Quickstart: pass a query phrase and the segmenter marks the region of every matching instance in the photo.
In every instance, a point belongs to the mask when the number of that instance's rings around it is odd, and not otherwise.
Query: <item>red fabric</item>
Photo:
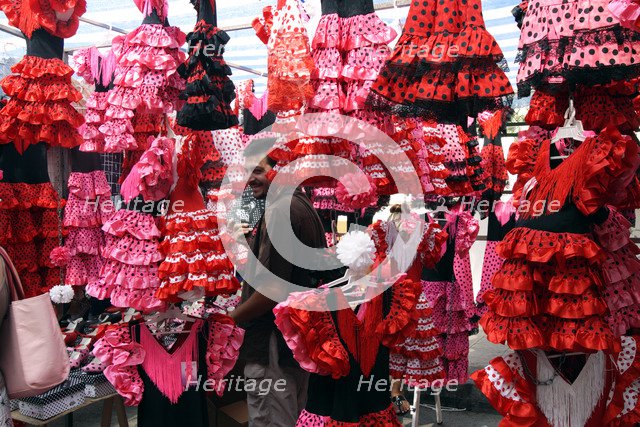
[[[68,38],[73,36],[77,31],[79,24],[79,17],[85,13],[86,9],[86,0],[69,0],[62,2],[47,0],[1,0],[0,7],[7,17],[11,25],[18,28],[30,38],[36,29],[43,28],[49,33],[62,38]],[[67,21],[58,20],[55,12],[66,13],[69,9],[73,9],[70,17]]]

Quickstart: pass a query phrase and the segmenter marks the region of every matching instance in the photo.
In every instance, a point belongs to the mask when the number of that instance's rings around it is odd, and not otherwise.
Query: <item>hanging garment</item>
[[[457,122],[468,117],[474,117],[482,111],[501,109],[509,104],[509,98],[513,90],[501,66],[505,66],[503,54],[495,39],[485,30],[480,1],[454,0],[440,1],[430,0],[425,2],[413,1],[410,6],[403,32],[391,56],[384,65],[372,87],[372,92],[367,101],[370,105],[380,109],[411,117],[431,117],[444,123]]]
[[[622,135],[615,129],[608,128],[595,137],[589,137],[566,159],[559,164],[549,159],[556,148],[549,140],[524,139],[511,151],[508,166],[518,164],[528,178],[526,185],[514,187],[514,200],[518,201],[519,219],[514,227],[496,247],[496,251],[506,262],[493,279],[494,290],[484,293],[484,300],[491,310],[480,321],[489,340],[496,343],[507,343],[512,349],[544,348],[559,351],[615,351],[618,347],[618,341],[605,321],[607,307],[603,295],[602,281],[607,255],[594,240],[590,227],[607,219],[609,212],[602,207],[608,203],[624,207],[637,198],[637,184],[634,175],[639,163],[637,144],[632,138]]]

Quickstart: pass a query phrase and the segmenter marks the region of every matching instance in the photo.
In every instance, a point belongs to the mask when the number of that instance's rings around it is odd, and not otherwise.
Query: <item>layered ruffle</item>
[[[223,58],[224,46],[229,40],[228,34],[213,25],[202,20],[197,23],[193,31],[187,37],[187,41],[192,48],[189,53],[189,57],[178,69],[178,74],[187,81],[186,88],[180,95],[186,102],[177,114],[177,122],[182,126],[200,130],[211,130],[224,129],[237,125],[238,121],[230,105],[235,97],[235,87],[229,77],[231,70]],[[215,49],[212,53],[211,48]]]
[[[233,273],[233,266],[220,240],[217,219],[213,212],[206,210],[171,214],[166,217],[163,224],[164,240],[160,247],[165,257],[158,271],[161,282],[161,288],[157,295],[161,300],[172,301],[180,300],[179,294],[201,288],[205,295],[210,297],[226,294],[231,294],[237,291],[240,285]]]
[[[138,365],[141,365],[145,357],[145,349],[131,338],[128,323],[121,326],[107,329],[104,336],[95,343],[93,353],[101,362],[107,365],[104,371],[104,375],[115,388],[118,393],[125,399],[125,404],[129,406],[136,406],[140,404],[144,391],[144,384],[138,372]]]
[[[86,289],[87,293],[95,298],[102,299],[110,298],[113,305],[120,307],[131,307],[141,311],[153,311],[161,308],[165,305],[153,296],[160,285],[158,274],[159,261],[164,257],[158,252],[160,232],[155,223],[155,219],[150,215],[135,211],[121,210],[115,213],[110,220],[103,225],[102,229],[106,234],[106,243],[102,250],[102,255],[105,260],[99,275],[99,280],[88,285]]]
[[[0,2],[0,8],[5,14],[10,24],[19,29],[28,37],[31,38],[34,31],[41,28],[45,30],[49,33],[57,37],[66,38],[72,37],[76,32],[79,26],[79,19],[86,11],[86,0],[72,0],[61,3],[55,1],[45,0],[39,0],[26,3],[20,0],[4,0]],[[59,18],[60,13],[65,19]]]
[[[49,256],[50,252],[59,245],[59,239],[66,235],[67,231],[59,222],[58,210],[63,208],[64,202],[58,195],[50,183],[33,184],[0,182],[0,243],[5,249],[12,260],[21,279],[27,298],[36,296],[46,292],[53,286],[61,284],[61,273],[59,268],[55,267]]]
[[[218,396],[222,396],[226,387],[223,380],[236,364],[244,336],[244,330],[236,325],[234,321],[228,316],[220,314],[212,316],[208,318],[209,325],[209,334],[206,353],[207,373],[207,379],[213,381]]]
[[[311,413],[304,409],[297,420],[296,427],[308,427],[312,426],[325,427],[347,427],[372,426],[401,427],[401,425],[395,412],[394,408],[391,404],[387,409],[379,412],[363,415],[359,417],[359,421],[352,423],[333,420],[330,416],[324,416]]]
[[[70,103],[80,101],[83,97],[71,84],[72,69],[57,58],[47,59],[27,55],[18,63],[12,67],[13,74],[2,80],[3,91],[11,98],[0,111],[0,142],[7,143],[13,142],[21,154],[29,145],[43,141],[52,146],[71,148],[82,144],[82,139],[76,130],[84,121],[82,115],[75,110]]]
[[[621,27],[620,23],[609,11],[609,0],[595,0],[585,9],[580,2],[570,2],[562,4],[556,4],[552,2],[540,2],[530,5],[524,20],[519,45],[518,60],[521,64],[518,73],[518,96],[528,96],[532,87],[536,88],[544,84],[585,84],[590,86],[617,81],[629,80],[637,76],[640,71],[634,57],[640,47],[640,35],[633,30]],[[565,24],[560,28],[555,26],[556,21]]]

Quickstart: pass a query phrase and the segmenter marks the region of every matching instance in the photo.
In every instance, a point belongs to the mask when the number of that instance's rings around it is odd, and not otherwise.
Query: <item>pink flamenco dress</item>
[[[106,243],[102,253],[105,261],[100,273],[99,280],[88,285],[86,290],[89,295],[99,299],[110,299],[113,305],[119,307],[130,307],[143,312],[155,311],[164,308],[165,304],[154,296],[160,285],[158,269],[163,257],[159,250],[161,233],[157,226],[155,216],[149,211],[158,212],[155,203],[167,198],[173,182],[172,161],[174,146],[174,140],[168,138],[158,137],[145,152],[122,184],[121,191],[126,207],[115,212],[104,224],[102,229],[106,234]]]
[[[75,110],[72,103],[82,100],[82,94],[73,87],[71,80],[73,70],[62,61],[64,50],[64,39],[73,36],[77,31],[80,17],[86,10],[86,0],[72,0],[61,2],[54,0],[1,0],[0,7],[7,17],[9,24],[17,28],[25,35],[27,44],[27,54],[16,64],[11,67],[13,73],[1,81],[2,91],[11,98],[0,110],[0,144],[13,143],[21,154],[31,145],[42,141],[51,146],[70,148],[82,144],[82,139],[77,129],[83,122],[82,115]]]
[[[105,248],[105,235],[101,228],[103,224],[112,214],[111,190],[103,170],[99,170],[87,173],[73,172],[69,175],[68,183],[69,194],[65,208],[63,224],[68,230],[68,235],[64,246],[68,251],[70,258],[66,268],[65,284],[76,286],[84,286],[99,280],[101,268],[104,262],[102,252]]]
[[[178,157],[178,181],[170,196],[170,209],[162,221],[163,241],[159,248],[165,257],[158,270],[161,285],[156,295],[160,300],[173,303],[183,300],[194,300],[205,296],[209,297],[232,294],[239,290],[240,284],[234,274],[234,269],[221,240],[216,213],[208,210],[198,186],[201,175],[199,171],[202,163],[199,147],[191,137],[186,137]],[[178,205],[178,200],[184,204]]]
[[[514,186],[514,199],[518,204],[519,217],[514,227],[496,247],[496,252],[506,261],[492,279],[494,289],[482,295],[490,310],[480,320],[490,342],[503,343],[516,350],[539,348],[548,351],[573,352],[618,352],[620,343],[618,337],[625,326],[624,307],[634,307],[633,292],[618,296],[616,292],[627,291],[629,274],[636,269],[635,250],[625,243],[624,234],[617,230],[608,237],[593,231],[617,222],[616,229],[624,226],[606,205],[626,206],[629,199],[634,200],[637,185],[634,176],[640,162],[637,145],[633,138],[622,135],[614,128],[607,128],[596,136],[588,138],[563,161],[550,160],[558,151],[543,131],[521,139],[515,147],[511,147],[507,165],[516,167],[522,171],[517,180],[529,184]],[[620,308],[620,326],[607,321],[610,315],[608,304]]]
[[[460,385],[468,381],[469,347],[469,336],[472,331],[477,328],[477,323],[473,320],[476,313],[473,292],[473,287],[469,251],[477,236],[479,229],[478,221],[465,211],[453,209],[450,213],[445,214],[446,222],[444,229],[449,235],[446,246],[446,251],[434,268],[425,271],[422,276],[423,280],[422,284],[427,298],[429,307],[433,310],[433,315],[435,326],[441,333],[438,338],[443,352],[443,360],[447,381],[456,380]]]
[[[230,105],[235,97],[235,86],[230,79],[231,69],[223,60],[224,46],[229,40],[228,34],[217,27],[217,21],[215,0],[193,0],[198,16],[198,21],[194,29],[187,37],[187,42],[189,46],[189,58],[177,68],[179,75],[186,80],[186,87],[180,96],[185,102],[177,114],[177,123],[182,126],[197,130],[210,130],[225,129],[238,124],[238,119]]]
[[[186,60],[186,54],[179,49],[186,43],[186,36],[178,27],[170,26],[168,22],[168,3],[162,0],[137,0],[136,4],[145,17],[142,24],[126,36],[117,36],[113,42],[113,49],[116,56],[116,65],[113,89],[109,91],[108,100],[109,105],[105,114],[107,120],[99,129],[105,136],[105,152],[120,152],[126,150],[145,150],[147,145],[140,146],[134,135],[139,124],[133,125],[134,117],[140,114],[145,115],[144,123],[163,121],[163,116],[176,110],[179,105],[179,95],[186,85],[177,72],[178,66]]]
[[[102,55],[96,47],[77,50],[72,58],[76,66],[78,75],[82,77],[88,84],[94,85],[94,90],[86,102],[85,123],[78,129],[84,141],[80,147],[81,152],[104,152],[105,146],[105,135],[98,129],[105,121],[105,113],[108,107],[108,91],[112,87],[115,68],[115,56],[111,49],[107,55]]]
[[[219,397],[229,388],[225,379],[237,361],[245,330],[238,327],[230,317],[222,314],[213,314],[205,320],[194,320],[175,328],[177,341],[168,342],[154,334],[153,326],[144,323],[134,324],[120,324],[107,329],[103,337],[96,342],[92,353],[105,365],[104,375],[123,399],[127,406],[137,406],[138,424],[142,427],[150,427],[162,425],[185,425],[203,427],[208,425],[207,391],[215,391]],[[187,387],[182,384],[185,377],[193,384]],[[195,386],[200,380],[200,388]]]
[[[543,351],[514,352],[491,360],[485,368],[475,372],[471,376],[476,385],[494,407],[504,417],[499,426],[512,427],[530,426],[543,427],[572,426],[597,427],[623,427],[636,425],[640,420],[640,403],[638,397],[640,393],[640,358],[638,352],[639,344],[637,336],[622,336],[621,341],[621,350],[611,357],[607,357],[600,352],[584,356],[575,356],[578,360],[566,359],[565,364],[582,363],[583,367],[572,379],[558,373],[556,366],[559,359],[550,359]]]
[[[406,272],[406,277],[416,282],[420,280],[423,268],[433,268],[443,253],[439,248],[444,249],[447,238],[447,234],[435,223],[425,224],[420,218],[410,218],[402,221],[398,227],[394,222],[389,221],[385,222],[379,221],[369,226],[375,243],[378,256],[391,258],[392,266]],[[414,331],[408,335],[405,341],[390,352],[390,374],[395,379],[400,379],[410,386],[425,388],[434,381],[444,379],[446,375],[441,358],[442,354],[442,349],[437,338],[440,332],[436,327],[432,315],[432,310],[429,306],[427,288],[423,287],[416,305],[417,315],[417,322]],[[417,254],[414,258],[408,257],[403,246],[393,249],[394,243],[401,239],[406,239],[406,234],[412,235],[413,231],[422,224],[424,229],[422,233],[415,233],[418,239]]]

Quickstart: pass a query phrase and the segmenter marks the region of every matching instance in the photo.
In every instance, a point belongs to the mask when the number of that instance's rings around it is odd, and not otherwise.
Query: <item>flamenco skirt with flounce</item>
[[[431,382],[440,379],[444,379],[446,375],[441,361],[442,349],[437,337],[440,332],[435,326],[432,317],[432,311],[429,307],[428,299],[426,294],[427,290],[424,286],[416,307],[418,311],[418,321],[414,333],[403,343],[390,353],[390,375],[395,379],[403,379],[410,387],[420,383]]]
[[[57,58],[46,59],[28,55],[12,67],[13,74],[2,80],[2,90],[11,98],[0,111],[0,143],[14,143],[19,152],[23,152],[29,145],[45,141],[48,145],[70,148],[80,145],[83,141],[76,129],[84,122],[82,115],[75,110],[71,104],[82,99],[82,95],[73,86],[71,82],[72,69]]]
[[[155,223],[155,219],[150,215],[128,210],[119,210],[103,225],[102,229],[106,234],[106,242],[101,252],[105,261],[100,271],[98,280],[87,285],[86,290],[89,295],[99,299],[105,299],[110,298],[112,305],[119,307],[130,307],[140,311],[155,311],[164,307],[164,303],[154,297],[159,285],[158,270],[159,262],[163,257],[158,251],[160,232]]]
[[[568,83],[592,86],[617,81],[627,81],[639,76],[640,68],[637,58],[640,51],[640,33],[621,26],[619,21],[612,15],[608,7],[611,0],[595,0],[590,2],[587,7],[577,0],[561,3],[548,0],[530,2],[523,24],[517,60],[520,64],[517,78],[519,96],[529,96],[531,88],[537,88],[544,84],[560,85]]]
[[[50,183],[34,184],[0,182],[0,245],[5,248],[12,260],[20,276],[27,298],[39,295],[48,291],[52,286],[60,284],[64,279],[59,268],[55,267],[49,258],[49,253],[59,244],[59,240],[67,231],[59,224],[58,211],[65,205]]]
[[[490,341],[496,343],[507,343],[510,348],[518,350],[540,348],[557,351],[575,351],[588,352],[601,350],[611,352],[616,350],[618,342],[605,320],[607,306],[603,296],[602,269],[606,256],[601,248],[591,239],[591,235],[540,231],[520,227],[513,230],[496,246],[496,251],[505,261],[501,268],[493,277],[493,289],[482,295],[490,311],[479,320]]]
[[[640,126],[640,119],[633,104],[632,96],[635,91],[635,84],[631,83],[627,85],[611,85],[593,88],[580,86],[573,92],[574,104],[576,111],[576,119],[582,121],[584,129],[598,132],[613,123],[622,131],[633,131]],[[531,98],[530,107],[525,118],[526,123],[531,126],[538,126],[551,131],[564,124],[564,114],[568,107],[569,94],[563,90],[554,90],[546,85],[536,90]]]
[[[169,302],[176,302],[181,301],[180,294],[197,290],[210,297],[235,293],[239,288],[240,284],[233,274],[233,266],[226,253],[220,238],[216,216],[211,211],[204,210],[192,212],[171,214],[165,218],[163,227],[165,237],[160,247],[165,258],[158,270],[161,286],[156,295],[159,299]]]
[[[235,87],[229,77],[231,70],[223,58],[224,46],[229,40],[227,33],[214,26],[203,21],[199,21],[192,32],[187,37],[188,46],[195,46],[189,53],[189,58],[177,69],[181,77],[186,80],[186,89],[179,95],[185,102],[177,115],[177,123],[182,126],[198,130],[213,130],[224,129],[237,125],[238,121],[230,105],[235,97]],[[216,49],[213,54],[209,53],[212,47]]]
[[[108,92],[93,92],[90,96],[86,103],[85,119],[85,123],[79,128],[79,132],[84,141],[80,147],[80,150],[86,152],[104,152],[105,142],[105,135],[100,132],[99,128],[105,121],[105,113],[108,107]]]
[[[495,40],[482,26],[468,25],[457,33],[449,32],[434,32],[429,35],[419,35],[414,32],[403,32],[392,54],[385,64],[372,87],[372,92],[367,101],[374,108],[392,112],[400,115],[430,117],[436,119],[447,119],[463,116],[475,117],[481,111],[501,109],[509,104],[513,90],[503,70],[498,64],[504,61],[503,54]],[[453,50],[457,51],[456,55],[446,54]]]

